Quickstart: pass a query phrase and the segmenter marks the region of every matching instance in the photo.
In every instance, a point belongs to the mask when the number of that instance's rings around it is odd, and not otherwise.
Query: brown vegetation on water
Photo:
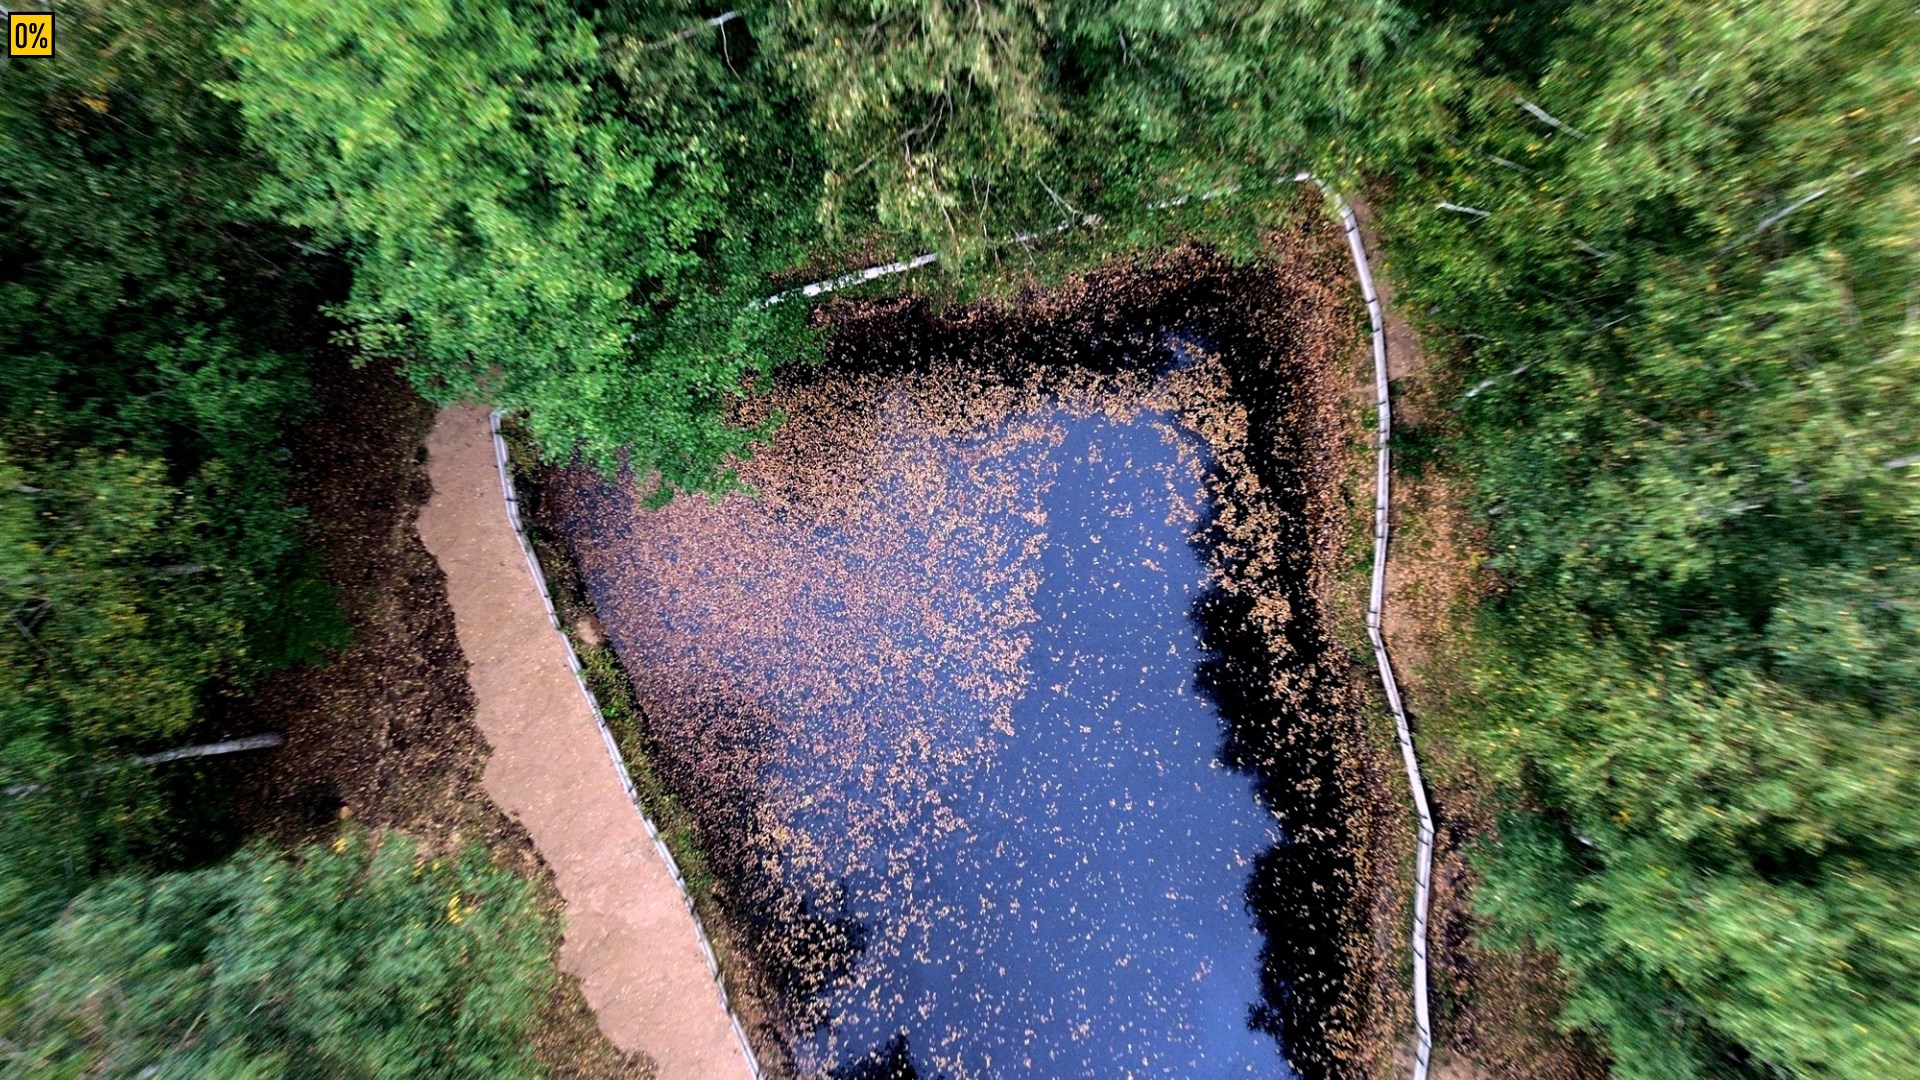
[[[1202,610],[1210,646],[1222,655],[1203,680],[1234,721],[1230,763],[1252,772],[1294,841],[1261,859],[1250,894],[1267,937],[1265,964],[1270,999],[1286,1003],[1265,1022],[1287,1028],[1290,1054],[1306,1076],[1369,1076],[1387,1061],[1402,988],[1378,946],[1394,908],[1375,899],[1400,871],[1402,795],[1364,731],[1364,676],[1333,643],[1327,603],[1349,512],[1339,480],[1347,421],[1336,380],[1354,335],[1337,248],[1327,230],[1305,228],[1273,239],[1268,262],[1239,268],[1192,249],[1079,277],[1053,293],[936,312],[915,301],[841,300],[823,310],[832,332],[826,366],[783,372],[773,393],[741,405],[738,419],[752,423],[777,410],[785,422],[774,442],[740,465],[754,495],[683,499],[647,512],[630,489],[614,505],[589,473],[553,476],[547,519],[613,511],[647,534],[651,558],[612,560],[590,548],[574,552],[589,578],[684,602],[637,621],[601,612],[627,659],[652,744],[678,796],[691,806],[722,874],[721,898],[788,1015],[784,1026],[810,1026],[807,1004],[841,969],[853,929],[797,903],[793,881],[830,882],[837,837],[810,835],[800,821],[885,830],[924,812],[948,829],[967,828],[953,808],[933,806],[941,777],[972,764],[1021,691],[1035,541],[997,534],[989,519],[1041,512],[1008,463],[1023,445],[1057,438],[1044,409],[1129,420],[1169,413],[1179,429],[1162,432],[1183,454],[1162,512],[1188,523],[1216,588]],[[978,729],[954,733],[902,716],[841,715],[860,729],[788,732],[783,703],[841,701],[924,678],[900,642],[934,643],[968,697],[984,704]],[[783,781],[777,758],[789,738],[877,795],[871,805],[821,805],[821,791]],[[723,668],[690,647],[681,631],[695,623],[772,659],[798,649],[853,658],[831,669],[775,662],[750,673]],[[894,629],[877,640],[796,641],[797,614],[823,602],[858,609],[850,624]],[[1169,366],[1167,342],[1180,329],[1204,334],[1211,347]],[[950,474],[953,446],[964,445],[964,476]],[[860,948],[912,948],[905,940]]]

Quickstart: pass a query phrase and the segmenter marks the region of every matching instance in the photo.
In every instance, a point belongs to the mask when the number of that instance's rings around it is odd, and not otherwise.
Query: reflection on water
[[[1255,857],[1282,839],[1248,776],[1221,763],[1225,726],[1194,682],[1204,655],[1191,610],[1210,579],[1188,537],[1203,512],[1204,452],[1166,413],[1034,407],[989,422],[936,423],[898,390],[874,402],[872,430],[821,450],[800,423],[748,471],[761,496],[679,500],[658,513],[637,508],[629,491],[573,477],[566,516],[597,604],[661,740],[728,815],[764,873],[795,904],[848,930],[831,956],[784,958],[818,965],[790,1043],[803,1075],[956,1077],[1291,1077],[1273,1037],[1248,1025],[1261,1000],[1260,937],[1245,899]],[[830,483],[792,483],[794,470],[830,472]]]

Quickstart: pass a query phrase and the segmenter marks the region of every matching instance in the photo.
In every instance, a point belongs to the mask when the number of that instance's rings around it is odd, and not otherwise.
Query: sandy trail
[[[577,977],[602,1029],[616,1046],[645,1053],[657,1061],[661,1080],[720,1080],[751,1075],[698,943],[695,927],[670,874],[627,797],[543,606],[504,510],[487,411],[477,405],[443,409],[427,442],[433,495],[418,517],[419,535],[446,574],[447,590],[477,707],[477,722],[492,749],[482,781],[489,798],[524,825],[553,872],[567,911],[561,968]]]

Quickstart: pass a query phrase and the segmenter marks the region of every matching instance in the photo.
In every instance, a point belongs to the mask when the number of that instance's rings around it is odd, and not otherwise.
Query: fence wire
[[[1391,406],[1383,316],[1358,222],[1350,206],[1336,194],[1327,193],[1338,209],[1368,312],[1375,373],[1378,418],[1374,550],[1367,621],[1367,627],[1386,700],[1393,715],[1418,821],[1414,907],[1411,946],[1413,958],[1413,996],[1417,1041],[1413,1080],[1427,1080],[1432,1046],[1428,996],[1428,967],[1427,946],[1434,831],[1431,812],[1407,717],[1381,628],[1390,533],[1390,464]]]

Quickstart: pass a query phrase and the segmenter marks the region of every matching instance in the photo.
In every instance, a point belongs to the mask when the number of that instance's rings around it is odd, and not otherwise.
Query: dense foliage
[[[405,839],[345,834],[331,845],[300,850],[292,859],[253,849],[204,871],[117,876],[92,888],[34,942],[45,966],[17,997],[0,1001],[0,1029],[10,1033],[0,1058],[10,1076],[187,1076],[213,1078],[531,1077],[538,1075],[527,1036],[553,979],[548,927],[532,906],[531,885],[475,854],[456,861],[426,860]]]
[[[1459,56],[1437,96],[1448,125],[1385,175],[1384,225],[1403,297],[1454,351],[1461,391],[1451,458],[1475,483],[1501,588],[1482,614],[1466,733],[1507,794],[1501,842],[1485,851],[1485,905],[1504,935],[1554,948],[1576,976],[1570,1020],[1608,1032],[1618,1075],[1649,1080],[1719,1075],[1888,1076],[1910,1068],[1920,1049],[1920,476],[1914,420],[1920,393],[1920,21],[1911,5],[1877,0],[1789,8],[1648,1],[1514,12],[1497,5],[1437,26],[1422,47]]]
[[[197,739],[278,727],[279,718],[249,715],[243,695],[268,670],[317,658],[345,632],[306,543],[304,515],[291,502],[287,433],[306,416],[313,365],[329,361],[317,306],[342,268],[303,252],[297,233],[250,210],[267,160],[246,142],[237,109],[203,87],[216,46],[219,10],[200,3],[100,3],[61,4],[56,59],[9,63],[0,74],[0,594],[0,1057],[5,1076],[268,1076],[515,1075],[531,1071],[522,1033],[550,978],[551,928],[529,908],[527,883],[474,862],[420,867],[403,841],[310,851],[291,863],[257,852],[182,873],[219,855],[234,830],[215,791],[182,766],[132,767],[132,757]]]
[[[1216,0],[1183,4],[810,0],[744,5],[729,19],[661,0],[483,5],[451,0],[117,4],[64,4],[57,62],[10,63],[0,86],[0,583],[8,610],[0,652],[0,939],[9,1030],[76,1071],[123,1054],[234,1052],[221,1068],[328,1041],[379,1012],[348,989],[277,1027],[180,1041],[174,1004],[108,1017],[78,998],[88,966],[155,977],[199,1010],[261,1003],[218,979],[230,956],[285,956],[240,930],[245,912],[308,900],[257,891],[268,856],[160,879],[174,809],[154,774],[115,764],[193,733],[257,676],[339,639],[287,497],[286,443],[330,327],[362,355],[396,356],[423,392],[522,410],[545,452],[631,466],[671,489],[715,486],[758,434],[726,425],[730,401],[814,345],[802,303],[760,303],[809,261],[938,250],[950,284],[996,282],[1044,249],[1081,262],[1193,235],[1245,252],[1270,206],[1261,189],[1303,168],[1370,191],[1402,298],[1459,391],[1440,456],[1472,481],[1499,585],[1475,627],[1472,704],[1451,722],[1508,805],[1480,896],[1500,935],[1551,947],[1575,976],[1570,1020],[1605,1033],[1623,1077],[1894,1075],[1920,1054],[1920,611],[1920,448],[1912,436],[1920,365],[1920,17],[1895,0],[1796,5]],[[355,849],[273,875],[287,888],[413,902],[411,869]],[[371,958],[370,923],[346,920],[301,948]],[[489,1055],[520,1016],[511,1002],[462,1038]],[[147,873],[98,887],[49,932],[62,906],[103,872]],[[402,938],[435,957],[463,936]],[[409,1047],[455,1036],[404,1023]],[[23,1012],[32,979],[48,1004]]]
[[[800,0],[769,12],[773,38],[807,97],[828,158],[822,221],[884,229],[901,250],[936,249],[963,268],[1004,256],[1014,235],[1098,218],[1107,252],[1146,238],[1163,238],[1180,219],[1163,213],[1169,200],[1244,186],[1259,188],[1331,161],[1337,133],[1355,126],[1366,103],[1359,89],[1404,21],[1384,0],[1342,5],[1316,0],[1221,0],[1188,4],[1034,3],[963,4],[936,0]],[[1251,199],[1224,209],[1241,214]]]
[[[563,458],[577,449],[606,466],[620,453],[640,474],[658,473],[669,488],[711,484],[754,435],[724,423],[728,399],[808,344],[801,305],[762,305],[771,273],[799,260],[804,222],[786,188],[803,191],[814,170],[804,140],[788,131],[780,101],[751,78],[733,76],[721,58],[623,37],[620,17],[603,19],[604,48],[591,20],[556,2],[503,7],[438,0],[416,3],[247,1],[245,29],[225,46],[239,72],[226,91],[242,104],[251,135],[279,165],[260,202],[351,252],[356,269],[352,300],[343,308],[363,352],[399,356],[422,391],[443,401],[481,394],[502,408],[527,410],[529,427],[547,451]]]
[[[196,5],[80,6],[61,12],[59,64],[14,63],[0,84],[0,427],[0,585],[9,616],[0,637],[0,786],[34,786],[45,793],[0,811],[0,922],[15,916],[14,902],[56,905],[92,871],[158,839],[160,802],[147,774],[99,767],[131,754],[174,744],[201,722],[212,699],[337,637],[337,621],[303,545],[301,514],[288,504],[281,432],[303,415],[308,358],[302,327],[280,314],[313,290],[286,232],[242,212],[261,161],[245,150],[235,114],[197,85],[213,35]]]
[[[362,350],[399,355],[422,390],[443,400],[478,394],[518,411],[550,454],[625,463],[673,488],[713,485],[756,434],[725,425],[727,403],[772,367],[812,350],[800,304],[762,304],[777,274],[832,246],[863,242],[893,258],[934,247],[961,269],[1026,252],[1022,234],[1102,221],[1097,253],[1160,240],[1194,222],[1154,206],[1181,195],[1272,183],[1311,162],[1312,148],[1356,114],[1367,64],[1382,57],[1394,21],[1380,0],[1356,12],[1317,0],[1277,0],[1145,8],[1090,5],[811,2],[750,7],[710,28],[677,4],[621,2],[587,15],[557,0],[511,10],[444,1],[403,4],[247,1],[245,27],[225,46],[239,73],[227,89],[278,166],[261,203],[350,252],[356,267],[353,300],[344,308]],[[1215,212],[1214,238],[1247,233],[1247,213]]]

